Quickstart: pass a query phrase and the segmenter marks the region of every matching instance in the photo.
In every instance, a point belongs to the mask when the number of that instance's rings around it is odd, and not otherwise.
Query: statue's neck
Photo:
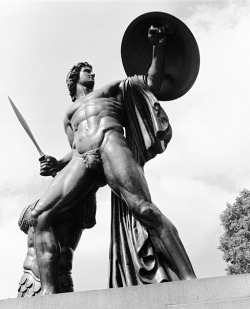
[[[76,89],[76,96],[75,94],[76,99],[80,99],[84,97],[89,93],[93,91],[93,89],[90,89],[80,84],[77,84]]]

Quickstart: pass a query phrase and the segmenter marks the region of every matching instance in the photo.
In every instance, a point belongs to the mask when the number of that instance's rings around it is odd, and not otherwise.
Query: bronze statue
[[[60,239],[54,227],[58,219],[64,214],[71,211],[74,206],[100,187],[108,184],[114,193],[124,201],[134,217],[146,228],[153,243],[157,243],[157,252],[167,260],[170,268],[174,271],[181,280],[197,278],[175,227],[160,211],[152,202],[143,170],[144,163],[164,151],[173,134],[167,117],[154,95],[160,91],[164,77],[165,48],[167,48],[169,29],[167,25],[156,26],[152,26],[148,31],[148,37],[153,50],[151,64],[146,74],[112,82],[100,89],[93,90],[95,77],[91,65],[86,62],[77,64],[72,68],[67,77],[67,83],[73,103],[69,108],[65,116],[64,125],[72,151],[59,161],[52,157],[41,162],[41,175],[50,175],[52,170],[59,170],[50,185],[30,213],[29,222],[33,235],[35,249],[42,288],[41,295],[59,293],[58,283],[60,254]],[[127,137],[128,131],[133,132],[131,141]],[[133,157],[133,148],[136,148],[137,158]],[[126,131],[126,138],[124,134],[124,127]]]

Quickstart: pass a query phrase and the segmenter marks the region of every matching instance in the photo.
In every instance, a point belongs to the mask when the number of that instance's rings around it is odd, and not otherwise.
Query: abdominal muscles
[[[81,105],[72,118],[71,124],[74,129],[75,134],[74,137],[74,144],[78,154],[82,154],[87,151],[92,150],[90,149],[100,148],[105,137],[106,132],[115,131],[123,132],[122,107],[120,103],[113,99],[104,99],[100,100],[92,100],[91,103],[85,105]]]

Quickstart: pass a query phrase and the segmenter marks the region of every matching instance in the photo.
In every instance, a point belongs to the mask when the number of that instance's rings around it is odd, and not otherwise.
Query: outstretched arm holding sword
[[[57,159],[51,156],[45,155],[45,154],[41,149],[33,135],[31,130],[28,125],[26,121],[18,109],[9,96],[8,97],[8,98],[13,109],[20,123],[30,138],[37,149],[40,155],[39,162],[40,160],[40,175],[45,176],[50,176],[55,177],[58,171],[59,171],[71,160],[72,156],[72,152],[70,152],[64,156],[61,160],[57,160]]]

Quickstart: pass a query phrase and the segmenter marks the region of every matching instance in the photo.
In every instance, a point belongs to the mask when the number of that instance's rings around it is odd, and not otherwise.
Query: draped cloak
[[[138,222],[132,215],[124,201],[113,193],[111,193],[111,238],[110,251],[109,280],[109,287],[121,287],[179,280],[175,273],[169,268],[168,257],[163,255],[157,249],[160,245],[160,241],[155,237],[150,237],[147,229]],[[165,150],[172,136],[172,130],[167,116],[154,95],[152,93],[146,83],[146,76],[135,76],[126,78],[122,83],[123,97],[123,102],[127,117],[125,129],[127,142],[135,160],[139,163],[142,168],[146,162]]]

